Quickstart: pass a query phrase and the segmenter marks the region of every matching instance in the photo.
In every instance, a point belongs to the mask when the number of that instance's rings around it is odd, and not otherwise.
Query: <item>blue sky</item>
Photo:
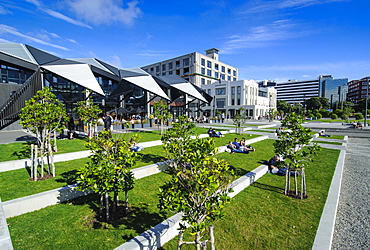
[[[94,57],[110,63],[120,68],[135,68],[196,51],[202,53],[207,49],[216,48],[220,50],[219,60],[239,68],[239,79],[251,79],[258,80],[269,79],[277,81],[315,79],[320,75],[332,74],[334,78],[358,79],[370,75],[370,0],[364,0],[226,0],[170,0],[141,0],[135,1],[105,0],[0,0],[0,42],[11,42],[27,44],[54,54],[63,58],[79,58]]]

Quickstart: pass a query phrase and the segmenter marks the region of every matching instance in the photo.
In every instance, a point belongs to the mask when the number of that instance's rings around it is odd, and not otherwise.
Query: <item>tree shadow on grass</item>
[[[159,156],[154,154],[149,154],[139,153],[141,161],[145,162],[146,163],[158,163],[166,160],[164,158],[163,156]]]
[[[126,216],[124,215],[125,205],[119,205],[115,213],[112,210],[112,204],[110,204],[110,215],[111,219],[107,222],[105,216],[106,209],[104,208],[101,213],[99,213],[100,195],[96,194],[91,194],[86,196],[80,197],[67,202],[65,203],[70,203],[74,205],[83,205],[87,204],[94,212],[93,216],[88,216],[84,217],[85,225],[93,229],[114,229],[125,230],[130,233],[122,235],[122,239],[129,240],[133,238],[159,223],[163,221],[167,217],[158,213],[150,211],[149,204],[143,203],[139,203],[138,206],[130,206],[128,215]],[[122,227],[124,224],[124,229]]]
[[[27,141],[29,142],[22,143],[22,148],[19,150],[12,153],[12,156],[14,156],[18,159],[23,159],[32,157],[31,156],[31,144],[35,144],[35,141]]]
[[[61,183],[66,183],[67,185],[71,185],[76,183],[77,175],[77,170],[70,170],[72,171],[68,171],[61,174],[56,177],[55,181]]]
[[[281,193],[285,190],[284,189],[279,187],[269,185],[258,182],[253,182],[255,183],[251,184],[251,187],[259,188],[260,189],[267,190],[272,192]]]

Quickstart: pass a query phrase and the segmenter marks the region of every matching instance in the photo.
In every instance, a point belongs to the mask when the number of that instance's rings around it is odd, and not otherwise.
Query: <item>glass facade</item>
[[[1,81],[2,83],[15,84],[23,84],[34,72],[31,71],[26,69],[17,68],[3,62],[0,62],[1,72]]]

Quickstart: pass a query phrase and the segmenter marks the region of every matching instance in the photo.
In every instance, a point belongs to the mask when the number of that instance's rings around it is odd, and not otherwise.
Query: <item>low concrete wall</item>
[[[119,246],[114,250],[151,250],[159,248],[177,236],[179,232],[178,228],[182,217],[180,213],[178,213],[159,224],[146,231],[138,236]],[[234,190],[234,192],[228,195],[232,198],[255,181],[264,175],[267,171],[267,165],[262,165],[257,168],[233,182],[231,186]]]
[[[5,250],[12,250],[13,248],[10,236],[8,229],[7,223],[5,217],[6,219],[4,212],[1,200],[0,201],[0,249]]]

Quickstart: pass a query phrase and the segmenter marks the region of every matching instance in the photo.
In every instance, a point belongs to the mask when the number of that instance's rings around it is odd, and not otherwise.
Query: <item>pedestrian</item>
[[[110,112],[107,112],[103,119],[104,123],[104,128],[106,131],[110,131],[112,129],[110,129],[112,122],[112,118],[109,113]]]

